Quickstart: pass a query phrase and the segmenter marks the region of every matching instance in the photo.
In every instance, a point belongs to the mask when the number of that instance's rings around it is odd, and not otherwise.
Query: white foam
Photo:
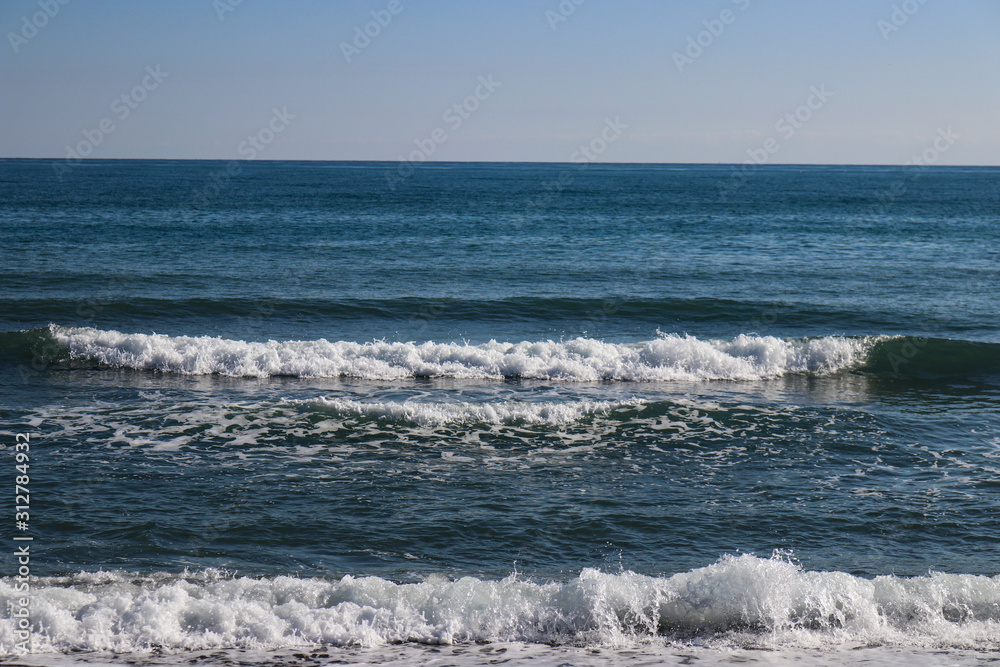
[[[752,644],[775,648],[823,648],[851,644],[1000,650],[1000,577],[936,574],[913,578],[884,576],[869,580],[838,572],[808,572],[780,558],[765,559],[745,555],[725,558],[710,566],[660,579],[633,573],[610,574],[588,569],[567,583],[536,583],[511,576],[501,580],[427,578],[421,583],[399,584],[380,578],[346,576],[338,580],[293,578],[228,578],[213,571],[187,576],[85,573],[69,578],[35,580],[31,605],[36,652],[187,650],[222,648],[283,648],[314,645],[383,646],[398,642],[447,644],[477,641],[629,646],[660,636],[674,639],[697,636],[699,643],[722,647]],[[14,638],[13,619],[0,619],[1,650],[10,651]],[[0,603],[5,611],[16,596],[9,577],[0,582]]]
[[[671,334],[638,344],[618,344],[583,338],[562,342],[487,343],[478,345],[448,343],[332,342],[328,341],[250,342],[209,337],[174,337],[157,334],[131,334],[87,328],[68,328],[50,325],[51,336],[68,348],[72,357],[93,360],[110,366],[188,374],[212,374],[254,377],[285,376],[314,377],[352,377],[379,380],[391,380],[418,377],[442,377],[468,379],[518,378],[573,381],[625,380],[629,381],[710,380],[749,380],[778,377],[790,373],[830,373],[859,363],[874,340],[831,337],[803,340],[741,335],[731,341],[709,340]]]
[[[364,402],[346,399],[333,399],[322,397],[313,401],[295,401],[331,410],[343,417],[368,417],[399,421],[406,421],[426,426],[435,426],[445,424],[481,424],[502,425],[513,424],[558,426],[573,423],[593,415],[603,415],[617,408],[642,406],[644,402],[637,400],[611,402],[607,401],[581,400],[558,402],[542,402],[532,403],[509,401],[482,403],[436,403],[412,401],[394,402]]]

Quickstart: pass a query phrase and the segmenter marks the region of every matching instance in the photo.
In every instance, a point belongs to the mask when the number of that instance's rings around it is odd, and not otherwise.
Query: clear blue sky
[[[0,157],[62,157],[82,142],[92,158],[404,159],[421,149],[434,160],[570,161],[583,144],[602,150],[592,158],[610,162],[743,162],[753,153],[771,163],[901,164],[930,150],[937,164],[1000,164],[1000,2],[989,0],[401,0],[75,0],[0,0]],[[356,41],[356,29],[388,16],[387,25],[367,25],[375,37]],[[345,57],[343,43],[357,48]]]

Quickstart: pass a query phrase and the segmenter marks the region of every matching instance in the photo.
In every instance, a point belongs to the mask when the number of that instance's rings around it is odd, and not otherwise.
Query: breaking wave
[[[103,572],[34,580],[31,620],[35,652],[189,650],[216,648],[276,648],[318,645],[374,647],[403,642],[434,644],[510,641],[569,645],[628,644],[658,636],[682,640],[695,638],[721,645],[746,643],[748,637],[773,647],[822,646],[850,641],[911,647],[1000,648],[1000,577],[934,573],[914,578],[887,576],[865,579],[841,572],[809,572],[779,555],[768,559],[744,555],[724,557],[712,565],[667,577],[652,577],[629,572],[611,574],[587,568],[571,581],[539,583],[512,576],[497,581],[466,577],[453,581],[435,574],[418,583],[397,583],[374,576],[330,579],[279,576],[267,578],[232,577],[212,570],[182,575]],[[17,641],[16,620],[8,614],[18,595],[13,578],[0,580],[0,599],[6,616],[0,620],[0,645],[8,653]]]
[[[72,359],[92,361],[105,366],[197,375],[214,374],[237,377],[343,377],[384,380],[424,377],[471,379],[497,379],[514,378],[571,381],[755,380],[797,373],[829,373],[858,365],[875,339],[826,336],[807,340],[742,335],[730,340],[704,340],[670,333],[638,344],[619,344],[584,338],[558,342],[550,341],[507,343],[492,341],[484,344],[326,341],[250,342],[210,337],[169,336],[160,334],[131,334],[88,328],[68,328],[51,325],[48,334]]]

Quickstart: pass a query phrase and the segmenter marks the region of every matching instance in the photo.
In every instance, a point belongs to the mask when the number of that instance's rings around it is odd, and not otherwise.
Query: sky
[[[856,164],[1000,165],[1000,2],[993,0],[268,0],[0,0],[0,157],[196,159],[479,161]]]

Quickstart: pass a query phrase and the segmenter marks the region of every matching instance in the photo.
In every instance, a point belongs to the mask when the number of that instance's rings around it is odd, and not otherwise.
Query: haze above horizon
[[[276,2],[236,0],[125,1],[13,0],[0,5],[0,24],[5,36],[0,77],[0,157],[175,159],[341,160],[721,164],[1000,165],[1000,129],[994,118],[1000,103],[1000,5],[986,0],[821,0],[805,3],[788,0],[715,0],[700,3],[602,2],[595,0],[513,0],[500,4],[398,0],[303,1],[291,7]]]

